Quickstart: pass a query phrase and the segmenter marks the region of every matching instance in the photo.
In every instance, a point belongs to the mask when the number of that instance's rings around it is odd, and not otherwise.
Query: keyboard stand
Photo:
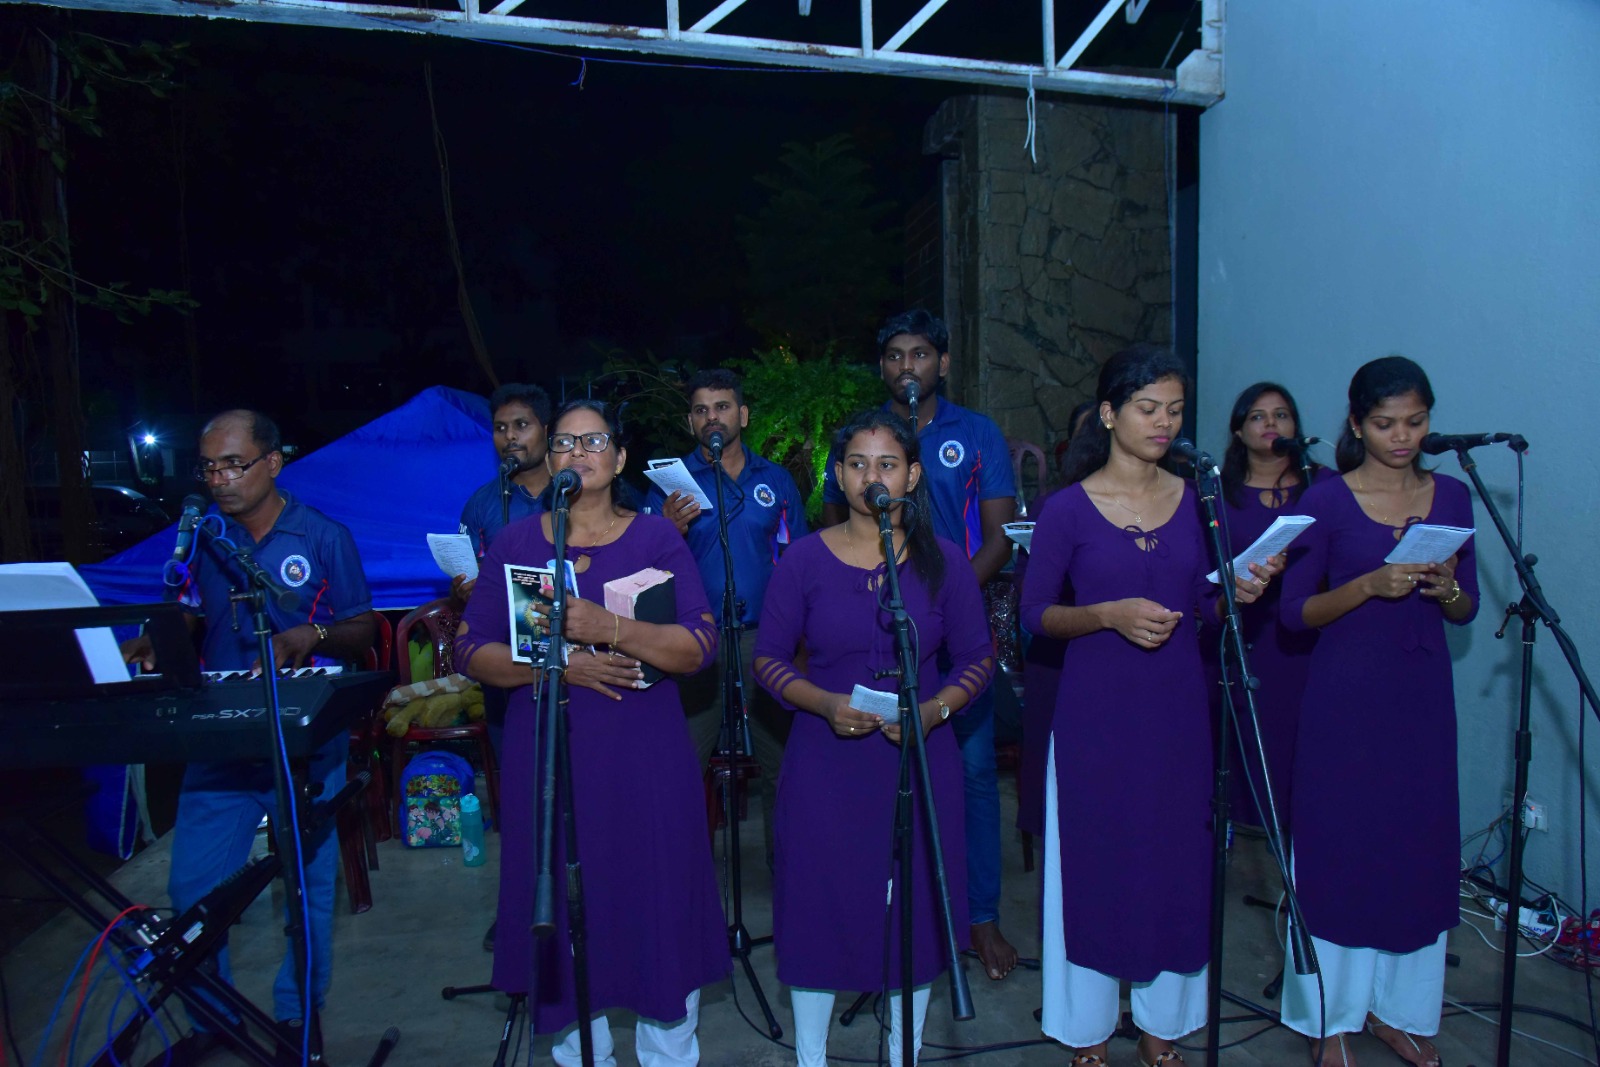
[[[277,1022],[216,973],[214,958],[232,925],[279,873],[282,865],[275,853],[248,862],[181,916],[163,921],[151,911],[136,910],[112,928],[115,915],[138,906],[54,839],[38,831],[21,815],[0,819],[0,846],[51,892],[96,930],[110,930],[107,939],[130,964],[131,979],[143,986],[150,1013],[136,1013],[92,1064],[97,1067],[128,1064],[146,1023],[173,995],[179,998],[192,1016],[247,1062],[267,1067],[300,1060],[300,1034],[286,1034]],[[316,804],[305,848],[314,849],[320,836],[332,829],[334,813],[368,784],[369,774],[361,772],[330,800]],[[82,893],[50,864],[52,860],[86,887]],[[158,1052],[152,1063],[161,1063],[164,1054]],[[104,902],[99,906],[86,893]]]

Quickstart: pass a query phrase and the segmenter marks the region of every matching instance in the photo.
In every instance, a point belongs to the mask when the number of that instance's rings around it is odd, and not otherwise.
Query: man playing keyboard
[[[274,668],[356,659],[373,644],[375,630],[369,591],[355,543],[345,526],[296,501],[275,485],[284,462],[278,428],[270,418],[252,411],[233,410],[215,416],[202,431],[197,478],[205,484],[223,517],[226,538],[249,552],[274,582],[299,596],[291,607],[268,603]],[[276,812],[272,767],[264,762],[191,763],[185,772],[173,836],[169,888],[172,906],[182,913],[247,861],[261,817]],[[209,671],[262,669],[250,603],[230,599],[250,586],[236,562],[208,535],[198,537],[179,598],[194,611],[188,616],[191,630],[200,633],[202,664]],[[315,1003],[320,1010],[330,981],[332,920],[338,847],[331,831],[306,859],[306,900]],[[344,785],[347,741],[341,734],[316,753],[310,764],[311,781],[321,783],[320,798],[330,797]],[[286,941],[284,962],[274,983],[274,1016],[296,1027],[304,1014],[291,951]],[[198,1064],[220,1045],[215,1035],[199,1029],[174,1048],[173,1065]],[[148,670],[158,669],[148,637],[124,642],[123,658]],[[223,979],[228,979],[227,948],[216,955]]]

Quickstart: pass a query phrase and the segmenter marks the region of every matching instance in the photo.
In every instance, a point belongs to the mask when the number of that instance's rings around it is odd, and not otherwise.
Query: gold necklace
[[[1412,510],[1412,506],[1425,483],[1420,481],[1412,491],[1404,509],[1408,512]],[[1385,525],[1394,526],[1398,525],[1392,519],[1385,515],[1379,513],[1376,518]],[[1360,473],[1358,468],[1355,472],[1356,487],[1359,492],[1365,493],[1364,487]]]
[[[855,546],[851,524],[847,521],[845,524],[847,541],[849,545],[852,557],[859,557],[859,554],[855,548]],[[896,560],[898,561],[904,549],[904,540],[901,545],[895,549]],[[872,564],[876,565],[875,557]]]
[[[586,546],[580,546],[574,545],[572,547],[582,550],[591,550],[605,543],[607,535],[610,533],[620,515],[613,507],[613,512],[611,520],[596,540]]]
[[[1108,492],[1107,494],[1112,500],[1116,504],[1134,517],[1134,525],[1142,527],[1142,514],[1121,501],[1118,497]]]

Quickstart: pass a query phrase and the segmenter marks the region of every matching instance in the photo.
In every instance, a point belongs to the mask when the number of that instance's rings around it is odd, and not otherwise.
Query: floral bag
[[[445,751],[427,751],[419,754],[406,765],[400,781],[399,811],[403,843],[409,847],[458,847],[461,843],[460,824],[462,795],[474,792],[474,774],[470,764],[461,756]]]

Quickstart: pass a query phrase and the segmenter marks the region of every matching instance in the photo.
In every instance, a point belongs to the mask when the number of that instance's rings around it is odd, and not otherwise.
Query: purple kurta
[[[1259,681],[1255,702],[1275,800],[1284,829],[1288,828],[1291,806],[1293,762],[1301,700],[1316,633],[1286,628],[1279,617],[1283,585],[1281,580],[1270,583],[1263,597],[1239,609],[1251,669]],[[1235,689],[1237,743],[1230,754],[1231,810],[1233,820],[1259,826],[1266,823],[1256,803],[1266,804],[1266,790],[1261,771],[1260,751],[1244,702]],[[1298,500],[1272,507],[1262,499],[1273,494],[1255,487],[1240,486],[1241,507],[1223,500],[1231,554],[1238,556],[1280,516],[1305,513]],[[1221,714],[1221,627],[1208,624],[1202,635],[1202,653],[1207,663],[1214,717]],[[1301,538],[1290,548],[1289,565],[1298,565],[1306,554]],[[1334,476],[1327,468],[1316,468],[1312,485]]]
[[[1294,764],[1293,851],[1297,886],[1308,932],[1338,945],[1403,953],[1425,947],[1458,923],[1459,853],[1458,760],[1451,660],[1445,637],[1443,611],[1435,601],[1415,592],[1397,600],[1372,598],[1323,628],[1310,658]],[[1398,530],[1367,517],[1343,477],[1314,485],[1301,499],[1301,509],[1318,520],[1303,536],[1307,556],[1285,571],[1282,614],[1286,627],[1304,629],[1303,608],[1309,597],[1377,569],[1396,544]],[[1436,473],[1433,501],[1426,523],[1472,528],[1472,503],[1463,483]],[[1477,610],[1478,589],[1472,540],[1461,548],[1454,576]]]
[[[1161,972],[1192,973],[1207,964],[1211,834],[1208,827],[1213,743],[1194,612],[1201,601],[1211,610],[1204,575],[1210,569],[1196,495],[1188,485],[1171,520],[1151,531],[1116,526],[1100,513],[1079,483],[1051,495],[1038,517],[1022,600],[1022,621],[1033,632],[1042,632],[1042,616],[1069,582],[1078,606],[1142,597],[1188,615],[1159,649],[1141,649],[1110,629],[1075,637],[1067,645],[1052,728],[1057,774],[1066,956],[1074,964],[1122,979],[1149,982]]]
[[[901,750],[877,732],[858,738],[840,738],[822,716],[796,714],[777,791],[774,932],[779,981],[798,988],[878,990],[885,977],[885,938],[889,939],[888,983],[899,986],[898,908],[886,920],[885,884],[895,871],[892,836]],[[814,533],[791,546],[782,558],[768,588],[755,655],[772,661],[756,671],[760,682],[777,696],[795,677],[794,659],[803,642],[806,654],[803,677],[828,692],[850,693],[856,684],[893,692],[897,679],[874,677],[874,671],[895,668],[896,654],[882,567],[870,572],[845,564]],[[935,658],[943,645],[951,658],[950,682],[980,693],[992,677],[994,652],[980,590],[965,554],[940,538],[946,573],[941,588],[932,597],[909,564],[900,566],[901,587],[920,657],[918,668],[919,699],[930,699],[942,685]],[[925,739],[954,922],[958,935],[968,928],[962,764],[953,729],[947,724],[934,729]],[[946,958],[919,787],[913,782],[913,980],[919,984],[935,980],[952,962]]]
[[[568,715],[574,806],[583,876],[592,1011],[623,1007],[653,1021],[681,1019],[687,994],[730,973],[730,962],[706,824],[702,781],[674,681],[664,679],[646,690],[624,691],[620,702],[583,687],[570,687]],[[567,929],[563,816],[556,812],[554,862],[556,893],[555,935],[540,945],[538,979],[533,981],[534,947],[530,929],[537,864],[535,833],[537,751],[533,710],[535,687],[524,686],[511,692],[502,759],[502,853],[493,985],[506,993],[536,990],[535,1032],[558,1032],[576,1021],[571,949]],[[666,519],[640,514],[612,542],[593,549],[568,549],[568,560],[590,555],[590,565],[576,577],[583,599],[603,602],[603,583],[652,566],[674,573],[678,620],[714,650],[716,637],[697,569],[683,539]],[[508,641],[509,628],[503,564],[544,566],[553,556],[553,548],[536,517],[509,525],[496,538],[482,561],[482,575],[462,619],[470,632],[456,643],[458,665],[484,644]]]

